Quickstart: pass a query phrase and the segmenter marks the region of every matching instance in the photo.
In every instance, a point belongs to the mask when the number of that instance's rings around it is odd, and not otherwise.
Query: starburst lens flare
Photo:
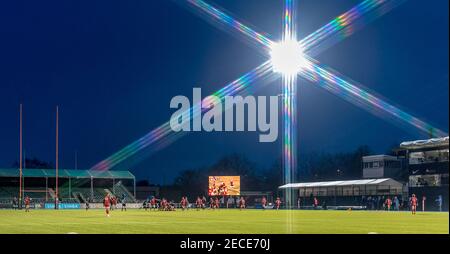
[[[387,13],[398,6],[405,2],[407,0],[365,0],[360,3],[348,11],[340,15],[313,33],[301,40],[304,52],[313,57],[338,42],[348,37],[366,25]]]
[[[146,149],[153,148],[162,148],[174,141],[186,132],[176,132],[172,131],[169,121],[151,131],[146,135],[132,143],[95,165],[90,169],[97,170],[109,170],[137,155],[139,153]],[[258,80],[261,82],[269,80],[272,74],[269,61],[266,62],[234,81],[229,83],[228,85],[212,94],[221,100],[223,100],[226,96],[241,95],[246,93],[252,88],[251,85]],[[188,122],[193,118],[201,116],[202,112],[202,108],[196,104],[182,114],[189,115],[189,117],[182,118]]]
[[[403,127],[408,130],[412,127],[426,135],[433,134],[433,136],[441,137],[449,135],[447,133],[394,106],[394,105],[380,98],[373,93],[363,89],[362,85],[348,78],[334,70],[320,63],[316,60],[310,57],[305,57],[305,67],[300,74],[304,78],[317,84],[328,91],[335,94],[344,99],[360,107],[373,114],[386,120],[391,120]]]
[[[297,59],[290,59],[293,55],[275,52],[284,51],[283,47],[270,39],[267,33],[256,32],[256,29],[237,20],[224,11],[201,0],[188,0],[185,2],[194,7],[202,18],[214,21],[213,24],[221,28],[235,32],[240,38],[249,39],[267,56],[272,52],[272,59],[259,67],[236,80],[214,94],[218,96],[246,93],[251,93],[251,85],[257,79],[266,79],[276,71],[282,74],[294,72],[330,91],[372,112],[383,112],[390,118],[396,118],[423,131],[433,129],[436,136],[441,136],[445,133],[397,108],[377,98],[355,85],[349,79],[345,80],[335,72],[324,68],[316,61],[310,61],[310,57],[318,54],[330,46],[350,36],[365,25],[385,14],[406,0],[364,0],[356,6],[300,41],[300,51],[295,45],[294,50],[286,50],[287,52],[298,51]],[[296,150],[295,138],[296,123],[292,116],[296,116],[295,109],[295,77],[288,75],[283,75],[283,115],[285,131],[283,137],[283,145],[285,182],[290,182],[292,170],[296,168],[295,162]],[[94,169],[107,170],[130,159],[148,148],[158,149],[174,141],[182,134],[171,131],[168,121],[162,125],[104,160],[93,167]],[[284,27],[282,41],[296,41],[295,30],[295,8],[292,0],[285,0],[285,7],[283,17]],[[200,114],[201,110],[195,106],[191,108],[193,116]],[[287,62],[291,61],[292,65],[286,66],[276,58]],[[285,59],[284,55],[289,55]]]
[[[273,43],[271,47],[271,52],[270,52],[273,71],[288,76],[296,75],[304,66],[305,61],[302,47],[297,41],[293,40],[287,40],[277,43]]]
[[[282,85],[283,105],[282,109],[283,121],[283,140],[282,144],[283,158],[282,162],[283,170],[283,183],[287,184],[295,182],[294,174],[297,166],[297,139],[296,135],[297,131],[297,92],[297,84],[296,80],[297,74],[302,68],[304,59],[302,49],[296,38],[296,7],[295,0],[285,0],[284,18],[283,27],[282,43],[279,44],[272,48],[272,62],[274,70],[278,70],[282,75]],[[286,208],[290,209],[294,203],[294,193],[292,189],[284,190],[284,197]],[[286,219],[287,233],[292,233],[293,212],[289,212]]]

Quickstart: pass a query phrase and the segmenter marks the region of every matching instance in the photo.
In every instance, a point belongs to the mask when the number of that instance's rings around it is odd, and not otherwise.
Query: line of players
[[[145,210],[150,209],[154,210],[167,211],[175,211],[175,204],[172,202],[168,202],[165,198],[161,199],[159,203],[155,197],[151,197],[153,198],[148,202],[144,202],[143,206]],[[110,210],[113,204],[114,198],[107,194],[104,199],[103,205],[105,206],[106,216],[110,217]],[[196,210],[205,209],[207,205],[206,199],[203,195],[203,198],[197,197],[195,204]],[[418,200],[415,194],[412,194],[410,201],[412,214],[415,215],[417,210]],[[220,205],[219,198],[217,197],[210,197],[209,206],[210,209],[219,209]],[[180,204],[181,209],[184,210],[188,209],[189,205],[188,197],[182,197]],[[245,198],[241,197],[238,203],[239,210],[246,209],[246,203]],[[25,203],[26,211],[29,212],[30,201],[29,197],[25,197]],[[261,205],[264,210],[267,206],[267,199],[263,196],[261,200]],[[281,200],[278,196],[275,202],[275,208],[278,210],[281,206]],[[387,205],[389,211],[392,204],[388,199]],[[122,207],[122,211],[125,209],[126,212],[126,205],[123,200]],[[318,200],[314,198],[315,205],[318,204]]]
[[[158,201],[155,197],[150,198],[152,199],[143,202],[143,208],[146,210],[151,209],[149,210],[171,211],[175,211],[175,205],[173,202],[169,202],[164,198]],[[197,197],[194,207],[198,210],[207,208],[208,205],[210,209],[220,209],[220,201],[218,197],[210,197],[209,201],[208,203],[206,199],[203,195],[203,197]],[[185,210],[189,208],[189,202],[187,197],[182,197],[180,204],[180,209]],[[243,196],[238,200],[238,206],[241,210],[246,208],[246,201]],[[265,209],[267,206],[267,201],[266,197],[262,197],[261,205]],[[281,205],[281,199],[277,197],[275,208],[279,209]]]
[[[159,205],[156,198],[152,196],[152,199],[148,203],[144,203],[145,210],[150,209],[166,211],[175,211],[175,204],[169,202],[164,198],[160,200]],[[117,202],[117,198],[109,195],[111,194],[107,194],[104,199],[103,203],[106,213],[109,218],[110,214],[110,209],[116,206]],[[418,200],[415,194],[412,194],[410,201],[412,214],[416,214],[418,204]],[[195,203],[196,210],[205,209],[207,204],[204,196],[202,198],[198,197]],[[218,197],[211,197],[209,203],[209,207],[212,209],[218,209],[220,205]],[[186,210],[189,206],[189,202],[187,197],[182,197],[180,204],[182,210]],[[29,212],[31,200],[27,195],[24,200],[25,208],[25,212]],[[239,201],[238,206],[241,210],[246,208],[246,201],[242,196]],[[266,209],[267,205],[267,201],[266,197],[262,197],[261,202],[262,208]],[[278,210],[281,206],[281,199],[278,197],[275,202],[275,208]],[[122,198],[122,211],[126,211],[126,207],[125,198]],[[388,198],[386,204],[389,211],[392,203]],[[317,205],[318,204],[318,200],[314,197],[314,204]],[[86,210],[90,209],[88,202],[86,205]]]
[[[161,199],[159,203],[157,199],[154,197],[148,202],[144,202],[143,206],[145,210],[149,209],[169,211],[175,211],[175,204],[168,202],[165,198]],[[195,208],[197,208],[197,210],[206,208],[208,204],[205,197],[201,197],[203,198],[197,197],[195,204]],[[412,214],[416,214],[418,204],[418,200],[415,194],[411,195],[410,202]],[[209,209],[219,209],[220,205],[219,197],[210,197],[209,204]],[[180,203],[180,207],[183,211],[189,207],[189,202],[187,197],[182,197]],[[238,208],[242,209],[246,209],[246,203],[245,198],[241,197],[238,203]],[[274,203],[275,209],[279,210],[281,206],[281,200],[278,196]],[[261,207],[266,210],[267,207],[267,200],[264,195],[261,199]],[[391,211],[392,201],[390,198],[387,198],[385,202],[388,211]],[[316,210],[319,205],[318,199],[315,196],[313,202],[313,206]]]
[[[205,197],[199,198],[201,197],[197,197],[197,199],[195,203],[196,210],[205,209],[207,204],[206,202],[206,198]],[[210,197],[209,206],[210,209],[219,209],[220,207],[220,202],[218,197],[212,198],[214,197]],[[238,206],[240,210],[245,209],[246,207],[246,202],[244,198],[242,197],[241,197],[238,202]],[[187,208],[188,206],[187,198],[184,198],[184,201],[182,198],[182,201],[181,206],[183,210]]]
[[[154,196],[149,200],[145,200],[142,207],[146,210],[150,209],[151,210],[170,211],[174,211],[176,207],[174,203],[166,200],[168,199],[163,198],[158,201]],[[203,196],[202,198],[198,197],[195,202],[195,207],[197,210],[204,209],[208,206],[212,209],[218,209],[220,206],[220,202],[218,197],[210,197],[209,204],[204,196]],[[188,209],[190,204],[187,197],[182,197],[179,204],[181,209],[184,210]],[[238,208],[242,209],[246,208],[245,200],[242,196],[239,201]]]

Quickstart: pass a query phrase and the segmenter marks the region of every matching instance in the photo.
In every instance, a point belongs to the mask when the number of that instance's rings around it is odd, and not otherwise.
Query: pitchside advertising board
[[[62,203],[58,204],[58,209],[84,209],[86,208],[86,204],[72,203]],[[126,206],[127,209],[135,209],[142,208],[142,204],[138,203],[127,203]],[[104,208],[104,207],[103,203],[90,203],[89,206],[90,209],[100,209]],[[45,209],[53,209],[55,208],[55,204],[53,203],[45,203],[44,206]],[[118,204],[115,208],[117,209],[121,209],[122,205]],[[35,208],[39,208],[41,207],[37,207]]]
[[[59,203],[58,205],[58,209],[79,209],[81,208],[79,203]],[[44,208],[47,209],[55,209],[55,204],[53,203],[45,203]]]
[[[211,196],[239,196],[240,194],[240,176],[209,176],[209,180],[208,195]]]
[[[129,209],[135,209],[142,208],[142,204],[140,203],[126,203],[126,208]],[[104,208],[104,207],[103,203],[90,203],[89,205],[89,209],[100,209]],[[115,206],[116,209],[120,209],[122,208],[122,204],[120,203]],[[85,209],[86,207],[87,206],[83,203],[80,205],[81,209]]]

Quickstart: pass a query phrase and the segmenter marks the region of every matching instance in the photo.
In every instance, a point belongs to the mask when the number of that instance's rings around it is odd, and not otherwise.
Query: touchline
[[[183,131],[189,132],[192,131],[204,131],[209,132],[216,131],[218,132],[225,131],[229,132],[234,131],[260,131],[259,142],[273,142],[277,140],[278,134],[278,96],[244,96],[225,96],[221,98],[213,95],[205,97],[202,101],[201,88],[193,88],[192,105],[188,97],[180,95],[173,97],[170,103],[170,108],[177,109],[171,117],[170,122],[171,129],[176,132]]]

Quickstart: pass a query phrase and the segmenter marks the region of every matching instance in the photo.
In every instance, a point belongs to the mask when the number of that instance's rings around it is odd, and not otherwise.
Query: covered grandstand
[[[381,179],[366,179],[358,180],[336,181],[315,182],[295,183],[288,184],[278,187],[281,189],[297,189],[300,197],[308,197],[312,194],[314,196],[351,196],[374,195],[399,195],[403,194],[404,186],[402,183],[389,178],[383,178]]]
[[[135,202],[136,186],[136,178],[130,171],[109,171],[87,170],[59,169],[58,174],[58,195],[60,202],[83,203],[87,201],[92,202],[101,202],[106,194],[109,193],[119,197],[126,196],[130,202]],[[56,191],[55,187],[56,181],[56,169],[23,169],[22,188],[23,197],[28,196],[36,202],[45,202],[55,200],[56,196]],[[12,199],[19,197],[19,169],[0,169],[0,203],[10,203]]]
[[[383,178],[379,179],[363,179],[357,180],[335,181],[312,182],[294,183],[286,184],[278,188],[281,189],[294,189],[299,198],[305,202],[302,204],[311,204],[313,197],[317,197],[322,201],[327,201],[328,205],[332,205],[336,206],[343,205],[358,205],[363,206],[366,198],[370,196],[375,197],[391,197],[395,196],[404,197],[408,195],[406,186],[403,184],[390,178]]]

